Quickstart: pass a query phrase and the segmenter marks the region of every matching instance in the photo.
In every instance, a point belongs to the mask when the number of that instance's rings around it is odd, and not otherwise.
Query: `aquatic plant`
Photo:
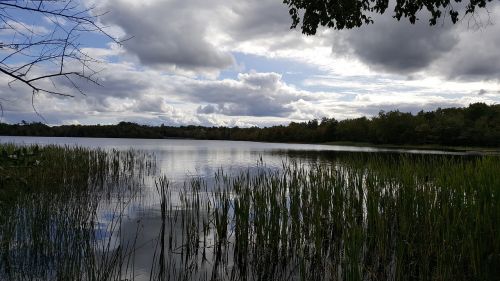
[[[338,280],[496,280],[500,273],[500,176],[500,162],[498,156],[466,156],[348,153],[339,153],[330,158],[309,158],[309,162],[284,162],[280,170],[268,168],[263,164],[231,175],[220,169],[212,178],[194,178],[179,186],[170,182],[166,175],[159,176],[152,156],[131,151],[126,152],[50,146],[41,148],[27,148],[19,153],[39,163],[35,165],[15,165],[15,160],[2,163],[2,176],[23,177],[26,183],[15,192],[18,182],[2,180],[0,227],[0,279],[11,280]],[[150,207],[157,211],[154,218],[138,217],[135,233],[127,233],[122,224],[128,214],[127,207],[150,187],[158,203]],[[154,233],[143,239],[142,225],[148,218]],[[137,267],[139,251],[149,264],[148,270]],[[17,151],[19,147],[5,146],[5,151]]]

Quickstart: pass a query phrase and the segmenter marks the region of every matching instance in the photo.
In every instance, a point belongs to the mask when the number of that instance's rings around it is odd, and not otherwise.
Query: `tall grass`
[[[133,245],[119,245],[113,237],[105,235],[118,231],[125,203],[141,191],[145,175],[154,173],[156,168],[153,157],[133,151],[108,151],[71,147],[45,146],[18,147],[13,145],[1,145],[2,156],[0,182],[0,280],[119,280],[129,255],[134,249]],[[100,220],[99,215],[102,203],[117,198],[124,203],[115,205],[110,219],[104,225]]]
[[[470,157],[392,154],[338,154],[335,158],[304,164],[291,162],[276,170],[261,166],[231,176],[220,169],[209,182],[197,177],[180,187],[175,186],[164,176],[156,178],[155,193],[158,197],[157,232],[153,241],[139,241],[138,234],[131,240],[120,240],[123,211],[129,201],[139,194],[149,176],[156,177],[154,162],[140,153],[53,147],[39,149],[30,148],[20,153],[29,158],[25,164],[2,164],[3,187],[10,192],[18,185],[24,190],[11,197],[1,195],[2,207],[0,237],[0,279],[13,280],[140,280],[498,280],[500,273],[500,158],[493,156]],[[135,254],[140,249],[149,253],[150,267],[138,278]],[[98,219],[105,202],[111,202],[114,209],[108,211],[112,217],[104,226]],[[116,236],[101,237],[100,227]],[[19,148],[7,147],[11,153]]]
[[[258,174],[244,173],[237,177],[231,177],[219,172],[214,186],[208,186],[199,181],[192,182],[190,190],[185,192],[184,209],[196,210],[184,214],[181,220],[194,222],[194,226],[186,225],[181,245],[177,247],[186,258],[178,264],[179,268],[204,260],[207,250],[211,252],[206,278],[212,280],[496,280],[500,274],[500,176],[500,162],[495,157],[479,157],[471,159],[436,156],[398,156],[350,155],[328,164],[304,166],[286,163],[281,171],[261,170]],[[207,218],[199,219],[200,212],[207,214]],[[189,250],[200,246],[202,251]],[[195,279],[204,279],[197,274]]]

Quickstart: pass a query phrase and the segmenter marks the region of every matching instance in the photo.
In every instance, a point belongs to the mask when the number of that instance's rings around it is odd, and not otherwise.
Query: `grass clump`
[[[453,280],[497,280],[500,275],[500,179],[500,162],[497,156],[467,156],[349,153],[339,153],[330,159],[310,158],[311,162],[302,164],[294,162],[284,163],[280,169],[267,168],[263,165],[230,175],[221,170],[209,179],[195,178],[180,187],[170,182],[166,176],[159,177],[151,190],[158,200],[153,229],[157,229],[151,241],[140,241],[137,234],[127,241],[120,225],[128,202],[139,196],[145,183],[157,174],[153,159],[138,152],[109,151],[50,146],[22,148],[4,144],[0,175],[0,280],[135,280],[140,270],[142,280]],[[143,251],[141,257],[148,258],[148,270],[136,267],[136,251]],[[99,215],[104,213],[111,217],[106,224],[101,223]]]
[[[352,155],[340,157],[329,164],[311,165],[285,164],[281,171],[262,170],[257,173],[244,173],[235,178],[219,173],[213,186],[194,182],[187,198],[197,198],[185,203],[185,207],[200,209],[209,218],[200,222],[196,229],[209,229],[194,234],[202,246],[211,250],[212,256],[209,271],[212,280],[494,280],[499,276],[500,252],[500,198],[500,163],[496,157],[477,157],[471,158],[432,156],[394,156]],[[192,252],[191,262],[199,260],[199,256]],[[205,198],[200,205],[199,196]],[[213,241],[206,247],[206,240]]]
[[[131,151],[108,151],[75,147],[43,146],[45,147],[6,145],[0,145],[1,159],[0,170],[0,280],[120,280],[126,258],[133,250],[132,245],[121,245],[110,237],[102,237],[102,233],[112,233],[117,231],[123,212],[122,203],[118,204],[104,226],[100,219],[103,203],[113,199],[120,198],[124,202],[140,193],[146,175],[154,173],[156,168],[154,158],[142,153]]]

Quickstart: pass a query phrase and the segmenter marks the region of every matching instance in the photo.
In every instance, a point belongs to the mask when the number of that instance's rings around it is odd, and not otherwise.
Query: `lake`
[[[261,160],[268,165],[281,167],[282,161],[292,157],[297,160],[307,161],[311,156],[326,155],[331,155],[337,152],[401,153],[424,154],[467,155],[467,153],[433,150],[401,149],[391,149],[367,147],[323,145],[300,144],[266,143],[239,141],[197,140],[185,139],[121,139],[99,138],[86,138],[18,137],[0,136],[0,143],[31,144],[45,145],[50,144],[76,146],[96,148],[126,150],[131,149],[139,150],[155,154],[163,172],[171,179],[183,181],[186,176],[212,176],[217,169],[238,169],[252,167]]]
[[[25,214],[15,219],[7,220],[18,233],[11,238],[11,252],[2,254],[11,266],[0,266],[0,279],[22,280],[28,277],[42,279],[61,278],[61,270],[68,280],[91,279],[118,280],[122,278],[137,280],[284,280],[332,280],[336,279],[369,280],[370,272],[381,278],[397,279],[407,272],[430,270],[424,274],[449,274],[456,262],[483,262],[476,269],[468,268],[461,272],[465,276],[489,276],[496,273],[492,265],[498,260],[498,238],[494,238],[493,247],[488,250],[479,241],[464,243],[462,237],[454,235],[452,245],[465,244],[454,250],[463,255],[446,261],[449,250],[441,249],[427,257],[429,252],[415,252],[411,247],[401,252],[399,240],[433,252],[442,240],[440,229],[457,231],[472,223],[475,214],[470,214],[471,223],[467,225],[467,215],[463,216],[464,210],[483,212],[483,206],[468,200],[478,196],[447,175],[459,172],[457,179],[467,179],[472,186],[482,181],[490,183],[491,192],[498,193],[498,179],[491,178],[498,167],[498,157],[432,150],[385,149],[366,147],[175,139],[150,140],[134,139],[17,137],[0,136],[0,143],[47,146],[52,145],[104,150],[110,166],[106,169],[104,178],[117,178],[109,181],[110,190],[86,193],[88,197],[97,198],[92,204],[76,195],[64,197],[70,204],[31,195],[10,209],[16,214]],[[79,227],[67,229],[67,220],[57,216],[47,219],[52,229],[46,239],[62,242],[60,252],[82,262],[89,258],[63,247],[82,243],[93,244],[87,250],[92,257],[92,277],[79,273],[80,265],[69,265],[55,257],[37,258],[51,262],[20,261],[33,253],[34,242],[26,243],[23,249],[19,240],[34,239],[26,227],[40,218],[38,212],[29,212],[45,204],[47,210],[55,210],[72,218],[81,212],[72,213],[71,206],[83,204],[83,210],[94,210],[95,214],[83,219],[75,218]],[[466,245],[494,256],[489,262],[468,260]],[[488,213],[491,219],[474,226],[489,233],[499,228],[487,229],[499,214]],[[461,195],[442,187],[453,185],[465,192]],[[488,197],[481,204],[497,204],[498,197]],[[413,260],[422,266],[409,267],[400,260]],[[439,225],[444,213],[448,214],[448,225]],[[431,224],[437,233],[423,235]],[[66,161],[72,152],[57,152],[53,155],[69,153],[59,161]],[[58,238],[56,229],[64,229],[64,238]],[[404,218],[394,216],[408,211]],[[461,198],[467,203],[452,203]],[[411,225],[401,226],[403,219]],[[89,233],[87,224],[91,221],[92,228]],[[423,215],[422,210],[430,210],[428,215]],[[441,266],[435,268],[437,257]],[[379,240],[384,242],[379,245],[372,244]],[[49,217],[55,211],[47,211]]]

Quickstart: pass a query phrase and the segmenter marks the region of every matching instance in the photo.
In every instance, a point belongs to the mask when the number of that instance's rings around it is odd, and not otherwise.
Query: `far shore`
[[[446,146],[434,144],[417,145],[407,144],[400,145],[390,144],[377,144],[360,142],[336,141],[334,142],[327,142],[322,144],[327,145],[345,146],[368,147],[382,148],[395,149],[407,149],[430,150],[440,150],[444,151],[465,152],[474,152],[492,154],[500,154],[500,147],[486,147],[464,146]]]
[[[455,152],[461,152],[500,155],[500,147],[488,147],[466,146],[446,146],[435,144],[416,145],[412,144],[403,144],[399,145],[393,144],[377,144],[366,142],[335,141],[331,142],[317,143],[293,142],[273,142],[265,141],[243,140],[206,139],[187,138],[177,137],[149,138],[138,138],[130,137],[128,138],[119,138],[122,139],[142,139],[146,140],[150,139],[181,140],[187,140],[226,141],[245,142],[268,143],[302,144],[336,146],[346,146],[374,148],[399,149],[412,150],[435,150]],[[0,137],[33,137],[56,138],[98,138],[113,139],[113,137],[95,137],[89,136],[83,137],[61,136],[14,136],[0,135]]]

